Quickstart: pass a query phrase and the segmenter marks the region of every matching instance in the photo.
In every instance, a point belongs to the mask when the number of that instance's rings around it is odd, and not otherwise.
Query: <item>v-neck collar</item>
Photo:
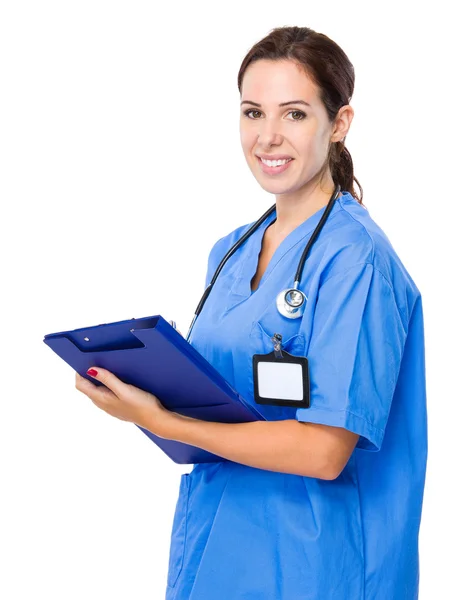
[[[245,243],[245,252],[240,270],[236,279],[231,289],[231,295],[235,301],[237,296],[240,300],[256,294],[277,264],[293,247],[314,230],[326,209],[326,204],[289,233],[280,243],[269,262],[256,290],[251,290],[251,281],[255,274],[258,267],[259,256],[261,249],[264,235],[267,227],[276,220],[276,207],[267,218]],[[325,227],[332,217],[344,195],[336,200],[324,226]],[[292,278],[295,273],[291,273]]]

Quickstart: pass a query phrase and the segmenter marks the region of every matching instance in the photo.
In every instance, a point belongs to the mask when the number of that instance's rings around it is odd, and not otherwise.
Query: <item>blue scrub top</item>
[[[249,288],[257,267],[264,232],[276,217],[276,210],[225,264],[192,330],[191,344],[236,388],[242,397],[270,420],[290,419],[343,427],[360,435],[358,443],[342,473],[333,481],[259,469],[230,461],[194,465],[192,472],[182,475],[171,537],[166,600],[413,600],[418,598],[419,564],[418,543],[427,457],[427,426],[423,314],[421,294],[383,231],[348,191],[337,199],[323,229],[306,260],[300,286],[308,298],[303,318],[287,319],[277,312],[276,297],[281,290],[292,286],[300,255],[326,207],[319,210],[298,226],[279,244],[255,292]],[[252,354],[272,352],[274,332],[282,333],[284,350],[309,358],[311,408],[256,405],[253,396]],[[209,255],[206,286],[226,251],[252,226],[250,222],[216,241]]]

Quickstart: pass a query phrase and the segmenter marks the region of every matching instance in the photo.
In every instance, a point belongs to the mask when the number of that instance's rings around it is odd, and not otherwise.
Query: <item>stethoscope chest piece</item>
[[[282,291],[277,295],[276,302],[278,311],[284,316],[291,319],[299,318],[303,315],[307,299],[304,293],[296,288],[289,288]]]

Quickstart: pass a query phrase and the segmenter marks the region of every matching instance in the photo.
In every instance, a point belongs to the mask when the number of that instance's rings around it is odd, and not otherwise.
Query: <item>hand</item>
[[[172,413],[165,408],[156,396],[132,385],[125,383],[108,370],[100,367],[93,367],[97,374],[87,373],[105,385],[97,386],[76,372],[75,387],[89,397],[95,405],[109,414],[121,420],[132,422],[146,429],[151,422],[151,432],[159,436],[159,429],[162,435],[165,430],[165,424]]]

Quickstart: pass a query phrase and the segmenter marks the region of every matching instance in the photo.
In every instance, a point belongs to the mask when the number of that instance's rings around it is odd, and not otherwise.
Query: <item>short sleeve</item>
[[[360,263],[327,278],[322,284],[318,292],[310,342],[307,352],[310,380],[310,407],[297,409],[296,420],[347,428],[360,436],[356,447],[368,451],[380,451],[396,385],[407,334],[407,329],[401,318],[392,287],[383,274],[370,263]]]

